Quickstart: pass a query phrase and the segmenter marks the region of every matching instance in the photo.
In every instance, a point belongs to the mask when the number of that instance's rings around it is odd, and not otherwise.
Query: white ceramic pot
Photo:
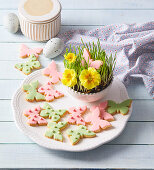
[[[58,0],[22,0],[19,6],[18,10],[19,14],[19,18],[21,30],[24,35],[32,40],[39,41],[45,41],[50,39],[56,36],[60,30],[61,20],[61,5]]]
[[[69,87],[67,87],[68,92],[74,97],[85,102],[93,102],[101,99],[105,97],[108,93],[111,88],[113,80],[112,80],[109,86],[107,87],[103,90],[99,92],[95,93],[83,94],[85,93],[78,92]]]

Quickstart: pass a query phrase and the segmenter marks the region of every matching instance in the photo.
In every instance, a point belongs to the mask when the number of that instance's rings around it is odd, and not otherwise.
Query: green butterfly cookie
[[[111,114],[120,113],[124,115],[125,115],[129,112],[129,108],[131,105],[132,101],[133,100],[130,99],[126,100],[120,103],[115,103],[114,101],[110,100],[108,101],[108,105],[107,112]]]
[[[33,53],[32,56],[31,54],[27,62],[25,63],[20,63],[15,65],[15,69],[16,68],[21,71],[25,74],[27,75],[30,74],[33,69],[38,69],[42,66],[41,65],[39,61],[37,61],[37,59]]]
[[[59,123],[53,122],[49,122],[47,126],[48,126],[49,129],[45,132],[45,136],[52,139],[57,140],[62,142],[63,141],[63,137],[61,131],[63,129],[67,126],[67,122],[57,122]]]
[[[85,138],[89,138],[94,137],[97,135],[95,133],[87,129],[87,127],[83,125],[79,125],[78,129],[74,130],[68,129],[67,132],[68,137],[69,135],[70,140],[73,145],[77,144],[80,140],[80,139]]]
[[[35,82],[31,82],[30,84],[23,85],[23,90],[28,93],[26,95],[26,100],[32,102],[35,100],[37,101],[41,101],[45,100],[45,96],[40,93],[37,91],[39,83],[38,81],[33,81]]]
[[[63,115],[64,117],[64,114],[68,111],[66,110],[53,110],[49,104],[47,103],[45,103],[42,108],[44,109],[40,112],[40,116],[41,116],[45,118],[49,117],[51,120],[51,117],[53,122],[58,122]]]

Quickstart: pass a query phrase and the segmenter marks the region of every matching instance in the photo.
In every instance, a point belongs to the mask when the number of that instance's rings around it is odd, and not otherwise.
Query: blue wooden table
[[[26,77],[18,71],[14,69],[14,64],[21,60],[17,57],[19,56],[19,47],[21,43],[25,43],[30,47],[44,46],[44,43],[39,43],[29,40],[19,33],[14,35],[7,32],[2,25],[2,16],[11,11],[17,13],[17,7],[20,0],[0,0],[0,168],[70,168],[109,168],[154,169],[154,104],[151,98],[147,93],[143,85],[142,79],[134,80],[132,82],[127,88],[129,96],[133,99],[133,113],[124,131],[117,139],[94,150],[80,153],[74,153],[48,150],[39,146],[21,133],[17,128],[15,124],[11,107],[11,99],[14,92],[19,86],[23,79]],[[63,9],[62,12],[62,24],[61,31],[65,31],[71,29],[77,29],[82,28],[89,29],[109,24],[118,23],[128,23],[153,21],[154,17],[154,0],[82,0],[61,0]],[[50,61],[41,56],[40,59],[44,68]],[[62,61],[62,56],[55,59],[58,61]]]

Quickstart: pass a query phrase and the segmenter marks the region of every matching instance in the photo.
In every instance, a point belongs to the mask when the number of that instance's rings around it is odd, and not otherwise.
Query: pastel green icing
[[[128,99],[120,103],[115,103],[114,101],[110,100],[108,101],[108,105],[107,112],[111,114],[118,113],[120,112],[121,113],[124,115],[128,113],[129,109],[129,107],[131,104],[132,100],[130,99]]]
[[[81,138],[86,137],[94,137],[96,134],[93,132],[87,129],[87,127],[82,125],[79,125],[78,129],[74,130],[68,129],[67,131],[67,135],[68,135],[70,139],[72,144],[76,144]]]
[[[44,94],[43,96],[42,94],[37,92],[37,90],[39,83],[38,81],[33,81],[35,82],[31,82],[30,84],[23,85],[23,90],[27,92],[26,97],[27,100],[35,100],[33,99],[40,100],[45,100]]]
[[[61,122],[55,123],[57,122],[49,122],[48,125],[49,129],[45,132],[45,136],[49,138],[53,138],[54,140],[63,141],[63,137],[61,131],[61,130],[67,126],[67,122]]]
[[[41,68],[40,67],[41,65],[39,61],[37,61],[37,59],[33,53],[31,56],[30,54],[29,60],[25,63],[19,63],[15,65],[15,69],[16,68],[20,70],[25,74],[30,74],[33,69]]]
[[[47,117],[52,118],[52,121],[57,122],[60,120],[61,116],[63,116],[65,114],[66,110],[56,110],[52,109],[52,107],[47,103],[45,103],[42,108],[44,109],[40,112],[40,115],[45,118]]]

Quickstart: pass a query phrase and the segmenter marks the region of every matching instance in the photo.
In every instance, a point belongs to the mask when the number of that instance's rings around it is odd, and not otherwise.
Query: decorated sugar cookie
[[[38,62],[36,57],[33,53],[32,56],[31,54],[27,62],[23,63],[16,64],[15,67],[16,68],[24,73],[24,74],[29,75],[32,71],[34,69],[38,69],[42,66],[41,65],[39,61]]]
[[[50,102],[54,100],[55,99],[57,99],[64,96],[65,95],[57,90],[54,90],[52,86],[52,84],[53,83],[49,82],[45,85],[41,86],[38,90],[38,92],[45,95],[45,97],[46,101]]]
[[[84,107],[79,107],[77,108],[73,107],[68,110],[68,111],[70,114],[69,118],[68,119],[68,123],[72,124],[81,125],[85,125],[85,122],[82,116],[82,114],[84,114],[86,112],[87,108],[87,106],[82,106]]]
[[[40,53],[41,54],[43,50],[43,48],[38,48],[30,49],[24,44],[22,44],[20,50],[20,57],[23,58],[29,57],[30,55],[34,54],[36,57],[37,59]]]
[[[103,61],[99,60],[95,60],[95,61],[92,59],[91,58],[90,51],[89,53],[88,49],[84,48],[83,54],[83,58],[84,58],[82,61],[82,65],[84,65],[86,60],[87,63],[89,63],[89,67],[92,67],[96,69],[99,69],[100,66],[103,65]],[[85,58],[85,62],[84,60]]]
[[[80,139],[85,138],[91,138],[96,136],[97,135],[93,132],[87,129],[87,127],[82,125],[79,125],[78,129],[74,130],[69,129],[67,130],[67,134],[69,137],[72,144],[73,145],[77,144],[80,140]]]
[[[41,110],[40,106],[37,106],[31,109],[28,109],[24,111],[24,115],[27,117],[28,117],[27,125],[28,124],[31,126],[38,126],[36,125],[42,126],[47,125],[48,122],[42,117],[39,115],[39,114]]]
[[[111,114],[120,113],[124,115],[126,115],[129,111],[130,105],[131,107],[132,100],[130,99],[128,99],[120,103],[117,103],[111,100],[108,101],[108,105],[107,112]]]
[[[48,67],[43,70],[43,74],[50,77],[52,79],[50,81],[54,84],[58,83],[61,79],[62,77],[62,73],[57,71],[57,69],[55,61],[51,60],[53,61],[48,65]]]
[[[100,111],[100,118],[101,118],[108,121],[113,121],[114,119],[114,117],[109,113],[104,110],[106,109],[108,105],[108,101],[105,101],[101,103],[97,106],[95,106],[91,107],[91,111],[95,111],[93,110],[97,107],[99,107]]]
[[[102,120],[100,117],[100,111],[99,107],[94,108],[96,109],[91,109],[91,113],[89,114],[88,115],[85,119],[86,123],[90,123],[92,126],[90,128],[91,131],[95,132],[99,132],[104,129],[106,129],[110,127],[111,127],[111,126],[110,122],[106,121],[107,120]]]
[[[106,101],[99,104],[100,113],[100,117],[105,120],[109,121],[113,121],[114,119],[114,117],[110,114],[104,110],[106,109],[108,105],[108,101]]]
[[[42,106],[43,110],[40,112],[40,116],[45,117],[43,118],[48,118],[48,116],[51,120],[51,117],[53,122],[58,122],[62,116],[63,117],[67,112],[67,110],[54,110],[48,103],[44,103],[43,108]]]
[[[36,125],[42,126],[47,125],[48,122],[46,121],[47,120],[42,117],[38,115],[31,115],[33,116],[29,116],[28,119],[27,124],[29,124],[31,126],[38,126]]]
[[[36,106],[36,107],[29,109],[24,110],[24,112],[23,112],[26,117],[34,115],[39,115],[40,111],[41,111],[41,107],[40,106]]]
[[[45,96],[40,93],[37,91],[39,83],[38,81],[34,81],[29,84],[27,84],[23,85],[23,90],[27,93],[25,98],[26,98],[27,101],[32,102],[35,100],[37,101],[41,101],[45,100]]]
[[[63,137],[62,132],[61,134],[62,129],[66,128],[67,124],[67,122],[57,122],[59,123],[53,122],[49,122],[47,126],[48,126],[48,130],[45,132],[45,136],[52,139],[63,142]]]

